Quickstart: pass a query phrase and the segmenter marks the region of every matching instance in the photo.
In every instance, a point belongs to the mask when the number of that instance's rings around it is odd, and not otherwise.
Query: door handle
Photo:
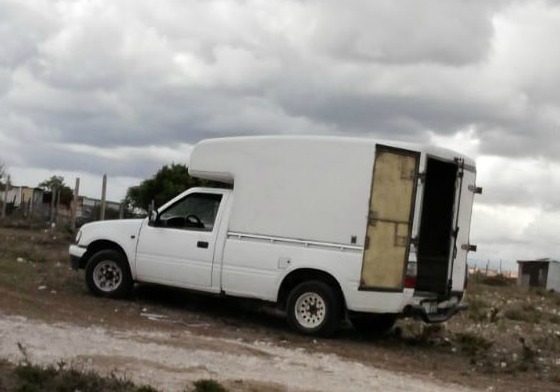
[[[197,243],[197,247],[200,248],[204,249],[208,249],[209,245],[209,243],[205,241],[198,241]]]

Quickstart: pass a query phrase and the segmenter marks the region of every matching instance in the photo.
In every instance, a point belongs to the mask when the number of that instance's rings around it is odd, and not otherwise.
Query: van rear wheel
[[[327,337],[333,335],[339,327],[341,318],[341,302],[340,297],[336,291],[329,285],[321,281],[308,281],[299,284],[289,294],[286,307],[288,322],[291,327],[302,334]]]

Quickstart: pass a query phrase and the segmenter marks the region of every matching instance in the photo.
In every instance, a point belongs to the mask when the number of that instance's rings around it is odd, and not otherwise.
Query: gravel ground
[[[166,391],[181,391],[192,381],[203,378],[213,378],[220,381],[233,382],[240,380],[267,383],[288,391],[362,391],[367,392],[376,391],[397,392],[413,390],[417,392],[466,392],[475,390],[451,384],[446,384],[370,367],[355,361],[345,360],[333,354],[319,354],[296,348],[286,348],[263,342],[246,343],[238,340],[196,336],[187,331],[170,333],[159,332],[110,330],[99,327],[82,327],[69,324],[48,324],[18,316],[0,315],[0,356],[14,362],[22,360],[23,355],[17,343],[24,347],[29,360],[35,363],[52,364],[62,361],[84,368],[124,375],[136,382],[149,384]]]

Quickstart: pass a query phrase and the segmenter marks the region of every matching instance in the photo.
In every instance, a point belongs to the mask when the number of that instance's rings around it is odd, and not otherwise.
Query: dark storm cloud
[[[150,176],[165,163],[187,163],[191,145],[207,137],[271,134],[352,135],[437,143],[478,157],[479,180],[486,193],[476,201],[473,239],[481,244],[478,257],[513,259],[531,245],[544,254],[555,255],[554,239],[560,229],[560,176],[560,137],[560,47],[556,42],[560,32],[560,6],[555,2],[523,0],[413,0],[397,2],[393,0],[275,0],[265,1],[197,0],[148,2],[144,0],[59,0],[0,0],[0,161],[24,174],[36,169],[43,176],[60,171],[86,177],[97,184],[102,172],[125,181],[118,188],[122,194],[127,186]]]
[[[545,10],[524,2],[486,1],[445,1],[426,0],[402,3],[391,1],[357,1],[347,5],[337,1],[233,2],[162,2],[157,9],[139,1],[109,2],[62,1],[51,7],[39,0],[5,1],[0,6],[0,30],[6,39],[0,40],[0,115],[0,132],[19,146],[18,164],[40,164],[44,166],[92,169],[84,160],[95,160],[96,149],[77,156],[43,156],[26,150],[29,140],[111,148],[191,144],[208,137],[244,134],[300,133],[365,135],[406,140],[427,140],[430,134],[449,137],[465,127],[474,126],[483,153],[507,156],[546,156],[555,160],[558,142],[550,133],[560,125],[556,90],[546,82],[559,79],[554,66],[560,63],[560,52],[552,47],[543,51],[534,44],[554,31],[553,26],[541,33],[527,33],[522,26],[536,21]],[[121,175],[141,174],[142,163],[129,161],[132,168],[105,157]],[[533,44],[530,48],[511,44],[524,36]],[[528,57],[548,61],[528,62]]]

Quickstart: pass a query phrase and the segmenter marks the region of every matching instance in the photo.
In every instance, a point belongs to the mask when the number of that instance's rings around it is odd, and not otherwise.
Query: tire
[[[367,314],[356,314],[350,317],[350,320],[355,329],[364,337],[378,337],[388,333],[394,326],[398,316],[391,314]]]
[[[342,304],[340,296],[332,287],[321,281],[309,281],[298,284],[291,292],[288,297],[286,307],[288,323],[295,330],[305,335],[328,337],[333,335],[337,331],[340,324],[342,311]]]
[[[130,294],[133,287],[133,282],[126,256],[119,252],[114,250],[103,250],[94,254],[89,260],[85,269],[85,276],[86,284],[90,292],[96,296],[114,298],[121,298]]]

